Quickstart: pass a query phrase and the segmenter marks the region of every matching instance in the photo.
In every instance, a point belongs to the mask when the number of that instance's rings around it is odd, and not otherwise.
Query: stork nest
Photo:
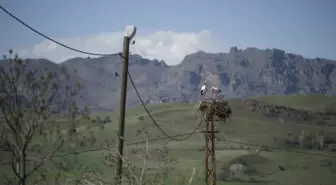
[[[206,121],[222,121],[226,122],[231,116],[232,114],[232,110],[229,105],[227,101],[224,101],[215,100],[211,101],[203,101],[199,104],[198,109],[201,113],[203,117],[204,117]]]

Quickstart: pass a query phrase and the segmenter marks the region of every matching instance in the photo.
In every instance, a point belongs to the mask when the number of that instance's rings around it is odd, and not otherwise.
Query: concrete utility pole
[[[121,77],[122,77],[121,81],[120,102],[120,114],[119,118],[118,137],[119,142],[118,145],[118,149],[119,155],[117,156],[116,175],[116,184],[121,184],[122,176],[122,170],[123,166],[122,162],[124,142],[124,136],[125,118],[126,104],[127,84],[128,68],[129,52],[130,42],[134,36],[136,32],[136,27],[134,26],[126,26],[125,33],[123,41],[123,52],[122,56],[123,60],[122,71]]]

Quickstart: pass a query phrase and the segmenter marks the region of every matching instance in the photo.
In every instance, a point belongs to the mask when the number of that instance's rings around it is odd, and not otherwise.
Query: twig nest
[[[228,119],[229,119],[232,114],[232,110],[229,105],[227,101],[224,101],[215,100],[211,101],[202,101],[198,107],[200,112],[205,116],[206,121],[215,121],[213,120],[220,121],[224,121],[224,122]]]

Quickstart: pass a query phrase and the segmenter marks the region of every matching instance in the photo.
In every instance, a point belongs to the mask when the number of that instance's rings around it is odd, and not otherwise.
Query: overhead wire
[[[151,114],[141,97],[131,76],[129,72],[128,73],[129,77],[132,85],[144,109],[154,124],[166,137],[157,138],[146,141],[142,141],[130,143],[124,145],[133,145],[160,140],[167,139],[172,139],[176,141],[183,141],[188,139],[197,132],[198,125],[192,132],[184,134],[180,134],[171,136],[164,131],[156,121]],[[26,23],[10,12],[2,6],[0,4],[0,9],[17,21],[32,31],[48,40],[53,42],[63,47],[76,52],[89,55],[98,56],[112,56],[116,55],[120,56],[120,53],[106,54],[89,52],[81,50],[71,47],[56,40],[46,35],[30,26]],[[278,150],[282,150],[301,154],[318,156],[329,157],[336,157],[332,155],[328,155],[303,151],[276,147],[271,147],[263,145],[254,144],[234,141],[225,139],[221,139],[220,141],[224,141],[237,144],[256,147],[264,146],[270,149]],[[109,148],[116,148],[115,146],[111,147],[107,147],[93,148],[80,151],[76,151],[67,153],[59,154],[51,157],[61,157],[69,155],[73,155],[90,152],[97,151],[105,150]],[[11,162],[0,162],[0,165],[4,165],[11,164]],[[186,137],[182,139],[176,139],[176,137],[180,137],[185,135]],[[40,160],[44,160],[42,157]]]
[[[290,152],[301,154],[317,156],[330,157],[335,158],[336,156],[334,155],[328,155],[320,153],[315,153],[299,150],[292,149],[286,148],[277,147],[273,147],[261,144],[255,144],[243,142],[229,140],[221,138],[217,138],[218,141],[225,141],[230,143],[239,144],[246,146],[258,147],[262,147],[273,150],[278,150]]]
[[[105,54],[95,53],[84,51],[71,47],[60,42],[46,35],[30,26],[19,18],[0,5],[0,9],[2,10],[11,17],[23,25],[28,28],[32,31],[41,36],[53,42],[70,50],[85,54],[91,55],[102,56],[107,56],[116,55],[120,56],[120,53],[112,54]],[[128,75],[139,99],[142,105],[146,112],[153,122],[159,129],[163,134],[172,139],[178,141],[182,141],[187,139],[191,137],[196,131],[198,127],[195,127],[195,128],[191,134],[186,137],[182,139],[176,139],[172,136],[168,135],[157,123],[148,110],[139,93],[131,76],[129,72],[128,71]]]
[[[52,158],[62,157],[72,155],[76,155],[84,153],[92,152],[96,151],[100,151],[110,149],[116,148],[116,146],[112,145],[113,146],[109,146],[94,148],[92,148],[79,151],[76,151],[65,153],[54,155],[53,154]],[[171,138],[172,137],[179,137],[187,135],[191,134],[190,133],[186,133],[184,134],[179,134],[172,136],[167,137],[163,137],[152,139],[141,141],[131,143],[127,143],[124,145],[128,146],[140,144],[144,143],[149,142],[157,141]],[[7,165],[13,163],[11,162],[0,162],[0,165]],[[44,160],[44,158],[39,158],[39,160]],[[34,160],[26,160],[29,161],[36,161],[36,159]]]
[[[285,151],[295,153],[307,155],[316,156],[326,157],[330,158],[335,158],[336,156],[332,155],[328,155],[320,153],[315,153],[304,151],[291,149],[276,147],[266,146],[268,145],[254,144],[245,142],[241,142],[225,139],[219,139],[216,141],[224,141],[236,144],[240,144],[246,146],[260,147],[264,147],[269,149]],[[113,146],[108,146],[95,148],[91,148],[79,151],[76,151],[54,155],[53,154],[52,158],[56,158],[61,157],[72,155],[79,155],[83,153],[85,153],[99,151],[116,148],[116,146],[112,145]],[[167,139],[171,139],[171,137],[179,137],[188,135],[193,134],[199,132],[189,132],[191,133],[179,134],[173,136],[169,136],[152,139],[130,143],[126,143],[125,145],[128,146],[140,144],[144,143],[149,142],[157,141]],[[13,162],[0,162],[0,165],[8,165],[12,163]],[[33,160],[27,160],[27,162],[32,161],[36,161],[37,159]],[[39,158],[39,160],[44,160],[44,158]]]
[[[98,53],[89,52],[77,49],[69,46],[54,39],[53,39],[50,37],[35,29],[29,25],[13,14],[7,10],[7,9],[0,5],[0,9],[6,13],[8,15],[32,31],[48,40],[57,44],[63,47],[76,52],[89,55],[96,56],[110,56],[119,55],[119,53],[108,54]]]
[[[0,9],[2,10],[11,17],[23,25],[28,28],[32,31],[41,36],[61,46],[70,50],[85,54],[91,55],[102,56],[109,56],[116,55],[120,56],[120,53],[110,54],[105,54],[95,53],[84,51],[71,47],[60,42],[46,35],[30,26],[26,23],[10,12],[2,6],[0,4]],[[140,101],[142,105],[146,112],[153,122],[159,129],[163,134],[172,139],[177,141],[181,141],[185,140],[189,138],[196,132],[197,128],[197,126],[194,130],[190,135],[182,139],[176,139],[167,134],[157,123],[148,110],[141,97],[137,89],[129,72],[128,73],[129,77],[133,86]]]
[[[128,71],[128,75],[131,83],[137,95],[137,96],[140,101],[142,106],[149,117],[152,121],[155,126],[166,136],[173,140],[178,141],[183,141],[188,139],[195,134],[200,124],[197,125],[190,134],[185,137],[181,139],[177,139],[174,137],[173,137],[166,133],[156,121],[151,114],[149,110],[148,110],[146,105],[142,99],[139,93],[131,76],[129,72]]]

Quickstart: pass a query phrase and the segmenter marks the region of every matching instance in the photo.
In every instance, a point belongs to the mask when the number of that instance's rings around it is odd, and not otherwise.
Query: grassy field
[[[247,163],[248,168],[254,169],[254,173],[239,175],[230,182],[217,181],[219,185],[223,184],[238,185],[242,184],[247,185],[253,184],[316,185],[320,184],[329,185],[336,183],[336,160],[327,152],[309,150],[302,153],[278,149],[273,149],[255,154],[253,147],[248,147],[238,143],[245,142],[258,145],[264,145],[277,148],[272,137],[285,137],[290,133],[298,133],[303,130],[314,133],[323,129],[327,135],[336,135],[336,126],[322,127],[324,126],[298,124],[265,117],[261,114],[251,111],[243,105],[242,100],[228,100],[233,110],[232,124],[218,123],[216,126],[219,131],[218,135],[234,142],[216,141],[216,147],[217,171],[219,176],[225,173],[225,169],[239,159]],[[176,170],[169,173],[166,184],[178,184],[179,175],[185,176],[187,181],[194,166],[196,169],[195,178],[192,184],[199,185],[204,184],[204,150],[204,135],[198,133],[184,141],[174,141],[170,139],[161,140],[149,143],[152,150],[165,146],[168,148],[169,157],[176,160]],[[169,135],[176,135],[190,132],[197,125],[195,104],[160,104],[148,106],[154,118]],[[333,107],[336,102],[336,97],[329,97],[311,95],[307,96],[276,96],[255,98],[270,103],[286,105],[296,108],[321,110],[326,107]],[[125,134],[126,143],[140,142],[143,138],[136,134],[139,129],[150,127],[149,139],[165,136],[155,127],[151,127],[152,123],[141,106],[127,110]],[[84,153],[76,156],[76,162],[71,155],[65,159],[87,166],[101,173],[101,179],[109,180],[113,171],[113,167],[103,167],[102,163],[104,159],[103,154],[108,150],[101,150]],[[97,126],[87,129],[87,123],[83,123],[81,130],[83,135],[93,134],[99,142],[116,140],[116,136],[118,112],[100,112],[92,116],[111,116],[113,122],[101,127]],[[126,146],[125,151],[126,155],[135,166],[141,167],[143,161],[130,154],[133,148],[143,147],[143,143],[138,145]],[[61,172],[70,177],[79,176],[80,172],[76,170]],[[153,157],[148,160],[148,165],[155,165],[159,163]],[[0,173],[4,173],[10,169],[2,167]],[[93,144],[81,148],[94,147],[100,146]],[[280,170],[277,166],[283,166],[286,170]],[[138,116],[143,116],[144,120],[140,121]],[[327,160],[329,165],[325,165]]]

